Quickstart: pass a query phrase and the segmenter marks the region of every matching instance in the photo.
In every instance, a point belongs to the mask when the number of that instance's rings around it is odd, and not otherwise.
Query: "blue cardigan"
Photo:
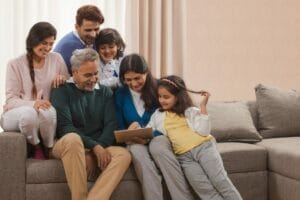
[[[143,116],[140,116],[135,108],[132,96],[127,86],[123,87],[121,87],[116,90],[115,95],[115,101],[117,114],[118,122],[118,129],[127,129],[129,125],[135,121],[139,123],[141,127],[145,127],[148,123],[152,114],[153,114],[156,108],[157,107],[154,107],[150,110],[144,112]]]
[[[75,35],[73,31],[64,36],[57,44],[54,49],[54,52],[57,52],[61,54],[68,68],[69,74],[72,75],[72,73],[70,59],[74,50],[78,49],[82,49],[85,48],[85,44]],[[94,48],[95,50],[95,45]]]

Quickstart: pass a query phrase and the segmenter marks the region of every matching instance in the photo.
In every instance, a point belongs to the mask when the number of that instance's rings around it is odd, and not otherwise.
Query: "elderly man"
[[[97,52],[89,48],[74,51],[71,60],[73,76],[73,80],[70,81],[58,88],[54,89],[51,95],[51,100],[57,112],[57,132],[59,140],[55,144],[53,148],[53,154],[55,158],[62,160],[64,167],[69,187],[71,191],[72,200],[93,200],[95,199],[108,200],[123,176],[131,161],[131,157],[128,151],[124,147],[111,146],[114,141],[113,131],[117,126],[117,122],[113,99],[113,93],[108,87],[98,84],[98,74],[99,58]],[[102,171],[89,193],[87,189],[87,177],[94,176],[98,167]]]
[[[93,5],[85,5],[80,7],[77,11],[76,18],[75,30],[70,32],[63,37],[57,44],[54,49],[54,51],[60,53],[64,59],[67,66],[70,74],[71,74],[71,66],[70,59],[72,52],[76,49],[82,49],[87,47],[96,49],[95,48],[94,44],[96,36],[100,30],[100,25],[104,22],[104,18],[102,13],[99,8]]]

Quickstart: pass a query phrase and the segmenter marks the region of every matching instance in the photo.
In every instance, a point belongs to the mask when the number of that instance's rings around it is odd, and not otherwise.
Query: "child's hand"
[[[201,101],[200,106],[206,106],[208,102],[210,95],[211,94],[207,91],[203,90],[201,92],[200,90],[200,95],[203,97]]]
[[[202,99],[200,103],[201,114],[203,114],[207,115],[206,105],[207,105],[210,95],[211,94],[207,91],[204,90],[200,91],[200,93],[201,97],[202,95]]]

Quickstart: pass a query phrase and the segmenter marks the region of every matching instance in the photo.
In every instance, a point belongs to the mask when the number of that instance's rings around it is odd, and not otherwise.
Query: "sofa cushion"
[[[212,129],[211,130],[211,134],[215,137],[218,142],[230,141],[241,142],[247,142],[252,143],[260,141],[261,137],[257,131],[254,125],[250,112],[246,103],[242,102],[213,102],[208,104],[208,112],[210,116]]]
[[[53,159],[45,160],[27,159],[27,167],[26,180],[27,184],[29,183],[33,184],[42,183],[65,183],[66,181],[64,170],[62,163],[60,160]]]
[[[300,144],[300,137],[288,137],[284,138],[275,138],[265,139],[258,143],[257,144],[266,148],[268,152],[268,165],[269,171],[271,171],[293,179],[300,180]]]
[[[260,146],[252,144],[233,142],[226,142],[222,143],[217,143],[217,148],[220,153],[224,163],[224,166],[228,173],[238,173],[249,172],[262,171],[267,170],[267,153],[266,149]]]
[[[259,130],[257,129],[258,127],[258,118],[257,105],[256,101],[248,101],[246,102],[245,102],[248,107],[249,110],[253,121],[253,123],[256,129]]]
[[[27,167],[26,180],[27,184],[49,183],[66,183],[66,179],[63,166],[61,161],[56,159],[43,160],[27,159]],[[136,180],[136,175],[134,170],[132,166],[130,166],[126,172],[123,178],[123,180],[127,181],[132,180]]]
[[[259,127],[259,131],[264,138],[282,137],[293,136],[300,136],[300,125],[299,121],[300,117],[300,92],[292,90],[283,90],[278,88],[266,86],[260,84],[255,88],[256,94],[256,98],[258,107]]]
[[[268,200],[299,200],[300,194],[300,181],[292,178],[287,177],[277,173],[271,172],[269,172],[268,179],[269,196]]]

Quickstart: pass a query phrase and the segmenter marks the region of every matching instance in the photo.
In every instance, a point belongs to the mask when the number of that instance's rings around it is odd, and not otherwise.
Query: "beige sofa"
[[[285,91],[260,85],[256,89],[257,100],[253,102],[212,102],[208,108],[212,122],[212,133],[218,141],[218,148],[229,176],[241,194],[244,200],[300,200],[300,94],[294,91]],[[0,134],[0,200],[65,200],[70,199],[70,195],[61,161],[55,160],[40,161],[27,158],[27,147],[25,139],[20,133],[5,132]],[[131,166],[113,194],[112,199],[143,200],[140,185],[136,178],[135,172]],[[168,194],[165,199],[169,199]]]

